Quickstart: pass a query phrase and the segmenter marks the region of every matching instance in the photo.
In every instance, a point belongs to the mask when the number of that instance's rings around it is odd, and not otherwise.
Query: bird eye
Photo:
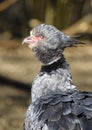
[[[39,37],[42,39],[44,39],[44,36],[42,35]]]

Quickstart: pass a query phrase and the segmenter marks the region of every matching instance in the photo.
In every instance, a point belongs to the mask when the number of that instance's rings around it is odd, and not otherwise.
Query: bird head
[[[27,43],[30,48],[35,52],[35,54],[40,61],[44,64],[47,65],[52,63],[56,61],[60,58],[61,58],[63,51],[66,47],[75,46],[76,43],[79,43],[79,41],[75,39],[74,38],[64,34],[64,33],[58,30],[58,29],[51,25],[44,24],[40,24],[33,28],[30,32],[30,36],[29,36],[23,40],[22,44]]]

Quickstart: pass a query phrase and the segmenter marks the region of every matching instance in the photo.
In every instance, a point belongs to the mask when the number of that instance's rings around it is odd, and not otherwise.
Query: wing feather
[[[42,126],[46,125],[48,129],[49,130],[88,130],[92,130],[92,93],[87,92],[73,91],[75,92],[59,93],[52,93],[45,95],[47,96],[41,97],[32,104],[33,108],[34,118],[33,123],[34,121],[34,126],[37,127],[38,127],[40,123],[40,128],[43,127],[43,130],[44,130],[44,127]]]

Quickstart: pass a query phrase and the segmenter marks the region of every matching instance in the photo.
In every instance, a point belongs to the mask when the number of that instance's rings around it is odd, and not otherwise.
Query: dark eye
[[[39,38],[44,39],[44,36],[42,35],[39,36],[41,37]]]

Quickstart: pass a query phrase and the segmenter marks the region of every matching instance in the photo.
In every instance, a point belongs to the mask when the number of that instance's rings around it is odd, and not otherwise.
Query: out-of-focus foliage
[[[80,19],[80,18],[89,13],[91,13],[92,5],[92,0],[39,0],[41,1],[35,0],[4,0],[0,1],[0,32],[9,31],[10,31],[13,37],[22,37],[26,35],[28,33],[29,29],[33,27],[37,24],[45,22],[45,23],[52,24],[59,28],[60,29],[64,29],[71,25]]]

